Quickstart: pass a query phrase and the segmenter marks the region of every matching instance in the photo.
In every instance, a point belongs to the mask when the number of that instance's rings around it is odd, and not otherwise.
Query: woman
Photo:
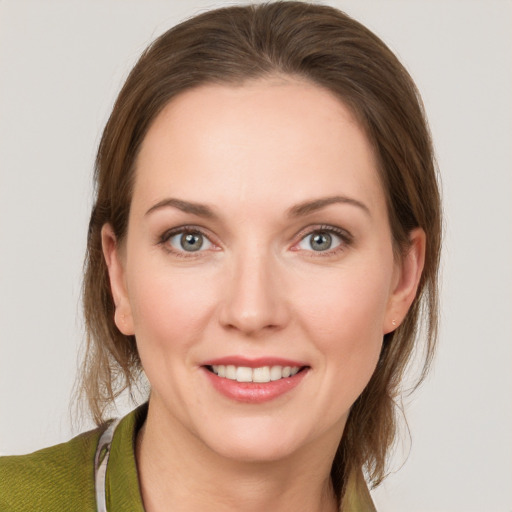
[[[160,36],[141,57],[121,91],[100,143],[96,172],[97,199],[90,220],[84,300],[89,346],[81,385],[99,427],[65,444],[26,456],[4,458],[1,463],[1,510],[268,510],[374,510],[362,472],[374,486],[385,477],[385,457],[395,435],[394,404],[405,368],[414,350],[421,312],[426,316],[426,338],[420,341],[424,356],[423,377],[432,358],[436,334],[437,276],[440,242],[440,206],[430,138],[417,92],[408,74],[382,42],[361,25],[333,8],[293,2],[214,10],[187,21]],[[135,386],[143,370],[150,384],[149,402],[119,421],[105,422],[104,411],[122,390]]]

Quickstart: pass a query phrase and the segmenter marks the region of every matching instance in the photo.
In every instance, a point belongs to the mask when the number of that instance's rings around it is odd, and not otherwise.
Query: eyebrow
[[[370,209],[362,202],[353,198],[342,196],[330,196],[300,203],[288,209],[287,214],[288,217],[299,217],[308,215],[324,208],[332,204],[346,204],[358,207],[371,217]],[[213,219],[218,218],[211,208],[201,203],[192,202],[174,198],[167,198],[160,201],[154,205],[144,214],[147,215],[158,209],[169,207],[174,207],[184,212],[202,217]]]
[[[178,209],[184,212],[207,218],[217,218],[216,214],[210,208],[204,204],[186,201],[174,198],[167,198],[161,201],[160,201],[154,205],[147,211],[145,215],[149,214],[156,210],[167,207],[173,207]]]
[[[288,217],[299,217],[308,215],[326,207],[332,204],[338,203],[351,205],[359,208],[364,211],[367,215],[371,216],[370,209],[362,202],[353,198],[342,196],[333,196],[329,197],[326,197],[300,203],[292,207],[288,211]]]

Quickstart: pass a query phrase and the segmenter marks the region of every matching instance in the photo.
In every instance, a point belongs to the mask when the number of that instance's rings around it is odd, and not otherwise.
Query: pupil
[[[183,248],[188,251],[195,251],[199,250],[202,246],[203,242],[202,240],[202,236],[198,234],[189,233],[182,235],[181,240],[181,244]]]
[[[313,236],[312,235],[311,245],[314,251],[319,251],[326,250],[330,248],[332,241],[332,236],[327,233],[319,233]]]

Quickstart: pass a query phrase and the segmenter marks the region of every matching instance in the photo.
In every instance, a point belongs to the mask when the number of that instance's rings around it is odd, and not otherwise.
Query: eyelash
[[[346,230],[330,225],[320,225],[316,226],[310,226],[299,233],[299,241],[293,245],[294,247],[301,243],[305,238],[316,233],[326,233],[330,235],[334,235],[341,240],[340,244],[335,248],[324,251],[313,251],[315,250],[305,251],[309,257],[331,257],[345,250],[353,244],[353,236]]]
[[[183,258],[198,257],[205,251],[198,250],[198,251],[180,251],[171,247],[168,243],[174,236],[188,234],[199,234],[209,241],[213,246],[217,246],[211,241],[211,237],[206,234],[203,229],[195,226],[180,226],[167,231],[162,234],[158,242],[158,244],[163,246],[165,250],[175,256]]]
[[[299,233],[299,241],[295,243],[293,247],[295,247],[303,241],[308,236],[318,233],[326,233],[338,237],[341,241],[339,245],[333,249],[329,249],[325,251],[304,251],[311,257],[325,257],[332,256],[345,250],[353,244],[353,236],[346,230],[329,225],[319,225],[306,228]],[[205,251],[179,251],[170,247],[168,243],[171,238],[177,235],[192,234],[198,234],[204,237],[216,248],[216,245],[205,232],[203,229],[195,226],[181,226],[167,231],[162,234],[158,240],[158,244],[163,246],[166,251],[178,257],[184,258],[197,257],[202,255]],[[292,250],[298,251],[301,249],[293,249]]]

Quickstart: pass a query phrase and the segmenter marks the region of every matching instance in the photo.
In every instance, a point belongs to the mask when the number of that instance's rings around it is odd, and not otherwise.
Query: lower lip
[[[293,376],[265,383],[241,382],[221,377],[203,367],[205,373],[216,390],[226,397],[239,402],[254,403],[254,404],[268,402],[286,394],[298,386],[306,374],[308,369],[302,370]]]

